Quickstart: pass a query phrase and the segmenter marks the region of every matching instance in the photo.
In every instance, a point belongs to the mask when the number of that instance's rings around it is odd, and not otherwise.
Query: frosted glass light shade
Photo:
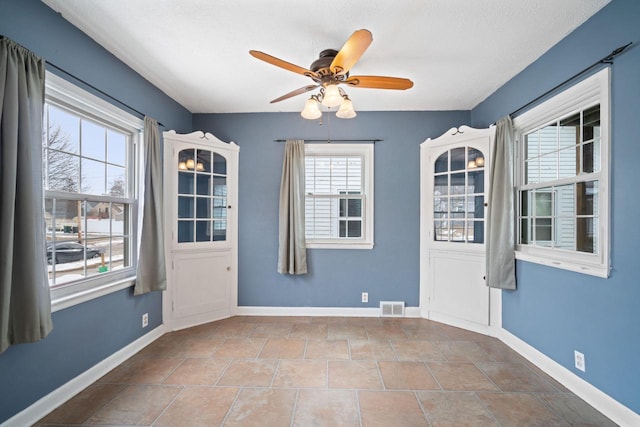
[[[181,170],[187,170],[186,162],[182,161],[178,163],[178,169]]]
[[[331,84],[325,87],[322,103],[325,107],[335,107],[339,105],[343,102],[343,98],[340,93],[337,85]]]
[[[192,170],[195,168],[195,161],[192,159],[188,159],[186,162],[187,169]]]
[[[356,117],[356,113],[353,107],[352,101],[350,99],[346,98],[342,103],[336,114],[338,118],[346,119],[350,119]]]
[[[305,106],[302,112],[301,111],[301,116],[306,119],[312,120],[320,118],[322,114],[319,108],[318,103],[314,98],[311,98],[306,101]]]

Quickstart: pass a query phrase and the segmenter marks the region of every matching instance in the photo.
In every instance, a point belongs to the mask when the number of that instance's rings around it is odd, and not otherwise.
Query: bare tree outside
[[[121,197],[125,197],[126,193],[125,188],[125,182],[123,178],[117,178],[112,181],[112,182],[110,186],[109,195],[112,196]]]

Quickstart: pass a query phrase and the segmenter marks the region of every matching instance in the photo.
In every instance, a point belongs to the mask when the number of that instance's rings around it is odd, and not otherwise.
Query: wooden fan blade
[[[413,83],[411,80],[404,78],[381,76],[351,76],[348,78],[340,83],[342,83],[351,85],[355,87],[366,88],[382,89],[405,90],[413,87]]]
[[[317,78],[318,76],[315,72],[288,62],[257,50],[250,50],[249,53],[254,57],[268,63],[293,72],[314,78]]]
[[[360,58],[372,42],[372,35],[367,29],[362,29],[354,32],[351,36],[345,43],[333,60],[330,66],[331,71],[339,75],[346,74],[351,68]]]
[[[318,85],[308,85],[290,92],[282,96],[271,101],[269,102],[272,103],[276,103],[289,98],[296,96],[314,89],[320,86]]]

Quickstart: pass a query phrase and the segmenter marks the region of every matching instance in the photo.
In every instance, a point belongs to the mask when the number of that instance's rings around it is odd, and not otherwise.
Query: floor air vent
[[[382,317],[404,317],[404,302],[400,301],[381,301],[380,304]]]

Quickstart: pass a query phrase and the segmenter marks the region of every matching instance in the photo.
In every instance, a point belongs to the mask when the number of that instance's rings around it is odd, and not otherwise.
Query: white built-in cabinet
[[[235,314],[237,307],[237,223],[239,147],[234,142],[226,143],[209,133],[195,132],[188,134],[178,134],[174,131],[163,132],[164,148],[164,193],[167,269],[168,286],[163,298],[164,324],[172,331],[228,317]]]

